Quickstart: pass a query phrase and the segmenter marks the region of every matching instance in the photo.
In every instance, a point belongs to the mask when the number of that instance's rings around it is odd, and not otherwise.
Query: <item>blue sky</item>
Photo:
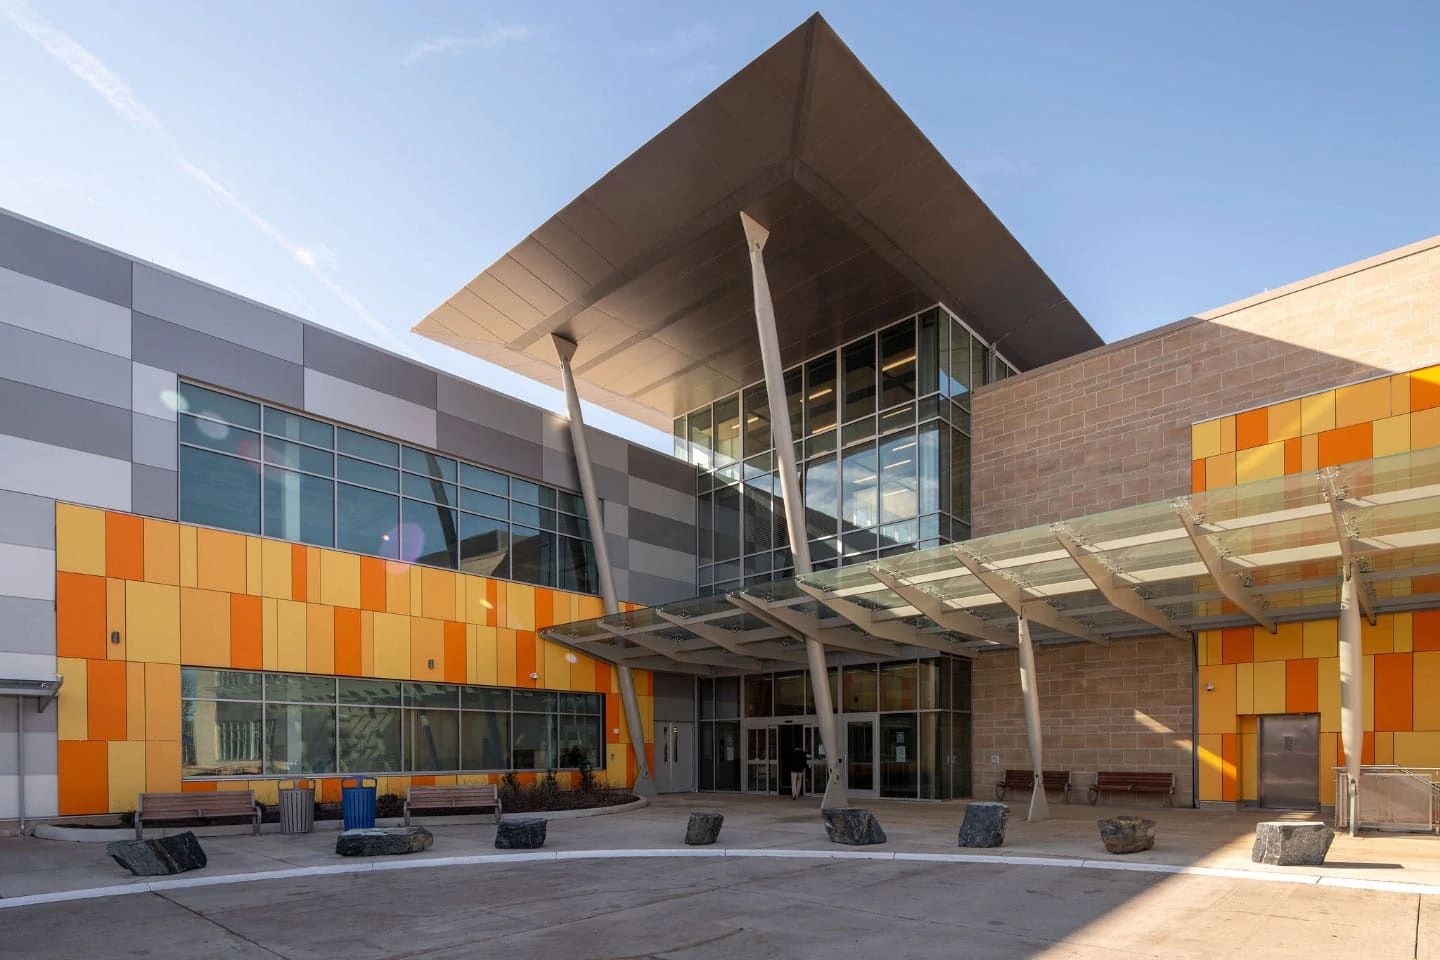
[[[0,0],[0,205],[559,410],[557,393],[408,334],[409,327],[593,181],[814,10],[793,2],[346,3]],[[1116,339],[1440,232],[1440,3],[1046,2],[832,3],[821,12],[1106,339]],[[592,423],[664,446],[659,434],[591,409]]]

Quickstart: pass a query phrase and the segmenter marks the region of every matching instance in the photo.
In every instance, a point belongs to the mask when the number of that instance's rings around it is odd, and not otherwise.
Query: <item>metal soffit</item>
[[[1188,640],[1198,631],[1259,624],[1273,632],[1279,623],[1338,616],[1344,558],[1357,563],[1366,616],[1440,606],[1440,446],[1106,512],[817,572],[807,577],[750,586],[730,594],[699,597],[548,628],[542,636],[604,660],[638,667],[712,675],[799,668],[804,662],[801,638],[812,633],[834,651],[883,659],[936,649],[970,657],[983,649],[1016,645],[1018,613],[1025,611],[1036,644],[1087,642],[1168,635]]]

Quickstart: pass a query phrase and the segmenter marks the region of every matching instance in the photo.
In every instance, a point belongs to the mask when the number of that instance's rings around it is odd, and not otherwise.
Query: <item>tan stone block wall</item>
[[[1194,422],[1440,361],[1440,242],[1437,238],[1183,321],[977,390],[973,400],[973,524],[978,536],[1185,494],[1190,491],[1190,426]]]
[[[1083,803],[1085,788],[1100,770],[1172,771],[1177,777],[1176,806],[1188,806],[1192,799],[1193,651],[1189,643],[1168,637],[1114,642],[1107,647],[1086,643],[1037,647],[1036,658],[1045,769],[1072,771],[1072,799]],[[1006,768],[1028,768],[1029,761],[1016,653],[986,652],[975,658],[972,675],[973,721],[973,793],[988,800]],[[1132,801],[1137,804],[1155,804],[1156,798]],[[991,765],[989,756],[998,755],[1001,762]]]

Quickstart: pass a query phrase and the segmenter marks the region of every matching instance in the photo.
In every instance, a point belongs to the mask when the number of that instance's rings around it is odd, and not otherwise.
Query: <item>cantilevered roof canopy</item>
[[[608,661],[645,668],[713,675],[800,668],[805,660],[799,636],[812,632],[832,650],[882,659],[912,656],[921,649],[971,656],[987,648],[1016,645],[1017,608],[1024,608],[1036,643],[1096,642],[1168,634],[1188,639],[1197,631],[1338,616],[1343,556],[1354,557],[1363,571],[1360,595],[1365,614],[1440,607],[1440,451],[1438,447],[1093,515],[815,573],[805,578],[755,586],[726,596],[703,597],[550,628],[545,637]]]
[[[584,398],[667,431],[672,417],[761,378],[745,245],[738,213],[744,210],[772,231],[766,252],[785,364],[794,363],[882,326],[926,305],[942,301],[1023,370],[1098,346],[1102,341],[1035,262],[817,14],[772,47],[647,143],[415,326],[416,332],[555,386],[560,378],[549,335],[555,332],[579,344],[574,365]]]

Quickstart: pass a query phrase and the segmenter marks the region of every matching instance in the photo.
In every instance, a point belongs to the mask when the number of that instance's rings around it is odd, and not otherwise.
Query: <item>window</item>
[[[604,699],[601,694],[205,669],[182,667],[182,775],[187,778],[350,773],[485,771],[489,770],[575,768],[584,759],[597,768],[604,766]]]
[[[590,593],[599,588],[583,497],[286,410],[182,381],[178,393],[180,521],[363,554]]]

